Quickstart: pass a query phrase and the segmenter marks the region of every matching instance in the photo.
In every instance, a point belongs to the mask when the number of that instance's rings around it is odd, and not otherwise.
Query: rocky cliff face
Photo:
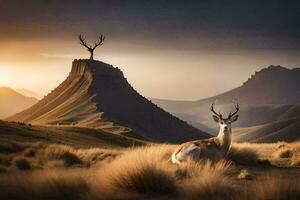
[[[14,121],[21,121],[40,124],[84,126],[98,128],[104,128],[125,127],[124,130],[130,129],[144,137],[155,140],[176,142],[191,139],[196,139],[207,137],[208,135],[173,116],[152,103],[147,99],[139,94],[128,82],[120,69],[99,61],[85,60],[74,60],[71,71],[66,80],[39,102],[30,108],[8,119]]]
[[[238,99],[239,102],[245,104],[289,104],[300,103],[300,68],[290,69],[285,68],[281,66],[276,66],[272,65],[267,68],[265,68],[251,76],[242,86],[220,95],[213,97],[221,102],[228,103],[234,99]]]

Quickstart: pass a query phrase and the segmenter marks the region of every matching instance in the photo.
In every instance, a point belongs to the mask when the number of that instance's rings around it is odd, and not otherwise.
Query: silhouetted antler
[[[234,116],[234,115],[238,113],[239,109],[239,104],[237,103],[236,102],[235,107],[236,111],[235,112],[231,114],[231,112],[229,113],[228,118],[229,119]]]
[[[97,46],[102,45],[103,45],[103,41],[105,40],[105,35],[104,37],[101,33],[101,36],[99,38],[97,42],[95,42],[95,45],[93,49],[95,49]]]
[[[89,49],[91,49],[91,47],[89,47],[85,41],[85,37],[84,37],[80,34],[79,36],[80,44],[84,46]]]
[[[211,111],[217,116],[221,119],[222,119],[222,115],[221,114],[216,112],[214,109],[214,104],[213,102],[210,108]]]
[[[96,47],[101,46],[99,45],[103,45],[103,40],[104,42],[105,38],[101,33],[101,35],[97,41],[95,43],[94,47],[90,46],[89,47],[85,41],[85,37],[84,37],[80,34],[79,36],[80,44],[87,48],[87,49],[90,53],[91,54],[90,59],[93,60],[93,53]]]

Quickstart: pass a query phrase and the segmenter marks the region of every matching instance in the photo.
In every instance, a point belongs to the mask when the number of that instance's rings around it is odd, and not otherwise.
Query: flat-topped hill
[[[138,134],[142,137],[153,140],[177,142],[190,139],[196,139],[208,137],[209,135],[193,127],[181,120],[166,112],[138,93],[128,82],[121,70],[103,62],[91,60],[74,60],[70,74],[61,84],[36,104],[28,109],[7,119],[13,121],[22,121],[28,123],[47,125],[60,125],[89,127],[110,130],[115,133],[127,133],[132,131]]]

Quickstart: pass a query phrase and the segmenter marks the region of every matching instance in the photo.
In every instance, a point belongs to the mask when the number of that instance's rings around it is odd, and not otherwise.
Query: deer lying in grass
[[[219,124],[220,128],[219,133],[216,137],[208,138],[210,139],[198,140],[192,141],[181,144],[174,152],[171,157],[172,163],[179,164],[184,161],[190,158],[197,160],[205,159],[209,159],[213,161],[217,161],[223,159],[226,155],[229,149],[231,144],[232,136],[231,123],[235,122],[238,118],[237,114],[239,110],[239,106],[237,103],[234,108],[236,109],[234,113],[230,113],[227,118],[223,118],[223,116],[219,113],[215,112],[213,103],[210,108],[214,115],[213,116],[214,121]]]

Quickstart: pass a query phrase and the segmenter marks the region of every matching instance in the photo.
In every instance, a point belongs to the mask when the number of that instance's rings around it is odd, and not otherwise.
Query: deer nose
[[[224,126],[224,130],[228,130],[228,127],[226,126]]]

